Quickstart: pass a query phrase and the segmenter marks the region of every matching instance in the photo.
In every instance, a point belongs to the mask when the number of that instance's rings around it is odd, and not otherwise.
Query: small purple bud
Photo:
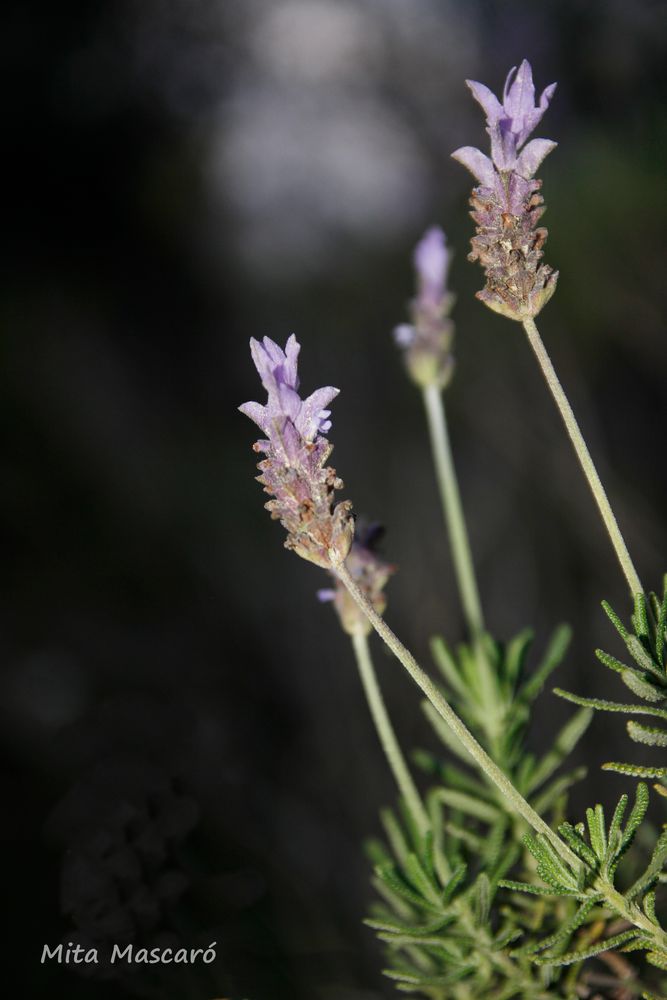
[[[427,230],[414,249],[413,259],[416,275],[417,293],[411,304],[411,323],[398,325],[393,332],[396,343],[403,350],[406,366],[411,377],[421,388],[434,383],[443,388],[451,376],[453,365],[451,346],[453,335],[453,325],[448,315],[453,303],[453,296],[446,290],[446,280],[451,256],[446,244],[445,234],[440,227],[434,226]]]
[[[414,252],[414,263],[418,278],[418,297],[421,302],[436,306],[440,303],[445,293],[445,287],[448,265],[448,252],[446,246],[445,234],[441,228],[434,226],[427,231],[417,245]]]
[[[385,586],[397,568],[381,558],[376,549],[384,533],[382,526],[374,522],[368,525],[361,521],[357,524],[353,542],[345,562],[346,568],[361,590],[372,604],[378,614],[382,615],[386,606]],[[350,634],[362,633],[369,634],[372,628],[368,620],[339,579],[335,577],[335,588],[317,591],[318,599],[323,602],[333,601],[343,629]]]

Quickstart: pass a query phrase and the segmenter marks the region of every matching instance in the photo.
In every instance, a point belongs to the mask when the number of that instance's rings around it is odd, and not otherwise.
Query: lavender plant
[[[558,275],[542,259],[547,230],[537,225],[544,210],[536,171],[556,143],[531,136],[548,107],[556,85],[547,86],[536,104],[531,66],[525,61],[507,77],[502,102],[483,84],[468,81],[486,116],[492,156],[467,146],[453,154],[479,181],[471,200],[476,228],[470,258],[483,266],[487,284],[477,296],[494,311],[521,323],[555,399],[635,600],[631,632],[607,609],[635,664],[630,666],[603,652],[597,654],[647,706],[625,705],[566,695],[581,706],[540,758],[528,751],[528,728],[533,702],[566,651],[570,630],[559,628],[538,666],[527,669],[532,634],[526,629],[509,642],[497,642],[486,630],[452,452],[443,395],[453,376],[453,297],[446,287],[449,256],[443,232],[430,229],[414,251],[417,287],[408,322],[394,331],[409,375],[422,394],[440,496],[469,639],[454,650],[439,636],[431,646],[441,678],[436,684],[385,622],[385,587],[394,569],[376,552],[377,531],[355,526],[351,502],[334,498],[343,485],[329,461],[330,404],[339,391],[327,386],[301,399],[297,369],[299,345],[292,335],[283,350],[271,340],[251,341],[252,356],[268,397],[265,405],[250,401],[240,408],[264,433],[253,448],[264,454],[258,478],[271,498],[265,506],[287,531],[286,546],[330,573],[331,585],[319,597],[332,602],[351,643],[373,720],[400,793],[398,808],[382,812],[385,840],[370,843],[378,901],[368,922],[387,948],[387,974],[402,992],[435,998],[526,998],[654,995],[621,952],[643,953],[653,967],[667,972],[667,935],[656,914],[656,892],[667,857],[667,832],[658,835],[649,860],[629,853],[648,806],[648,788],[641,782],[627,820],[628,797],[623,795],[608,825],[601,805],[587,810],[586,825],[567,820],[567,791],[585,772],[559,770],[598,708],[667,718],[667,598],[646,597],[587,447],[535,325],[535,317],[554,294]],[[374,629],[425,694],[424,710],[447,755],[420,750],[414,759],[433,785],[422,795],[396,736],[372,660],[369,636]],[[631,721],[630,736],[653,746],[667,746],[666,732]],[[664,777],[667,769],[606,765],[644,777]],[[621,862],[627,855],[634,874],[628,880]]]

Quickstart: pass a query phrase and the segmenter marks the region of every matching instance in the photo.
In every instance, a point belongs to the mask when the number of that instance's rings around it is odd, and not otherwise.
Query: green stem
[[[580,464],[594,497],[630,589],[632,596],[643,593],[643,587],[634,566],[606,493],[569,402],[556,373],[533,319],[528,317],[522,322],[530,344],[534,352],[549,388],[557,405]]]
[[[390,720],[377,678],[371,657],[366,633],[360,630],[352,634],[351,639],[359,671],[371,714],[383,749],[400,791],[421,835],[424,836],[430,829],[430,821],[408,768]]]
[[[442,389],[433,382],[422,389],[436,474],[452,555],[457,582],[465,617],[479,669],[480,692],[483,706],[482,723],[489,740],[492,751],[497,750],[503,727],[502,704],[498,696],[497,681],[483,642],[484,620],[469,539],[450,442]]]
[[[479,639],[484,630],[483,615],[469,541],[453,459],[441,389],[434,382],[422,389],[437,480],[459,589],[468,628],[473,641]]]
[[[367,617],[373,627],[408,672],[438,713],[453,731],[475,762],[498,788],[510,804],[514,811],[523,817],[533,829],[547,837],[564,860],[577,870],[580,866],[580,861],[570,849],[544,821],[514,787],[507,777],[482,747],[449,705],[437,687],[417,662],[407,648],[403,645],[358,586],[344,565],[336,566],[336,573],[354,600]]]

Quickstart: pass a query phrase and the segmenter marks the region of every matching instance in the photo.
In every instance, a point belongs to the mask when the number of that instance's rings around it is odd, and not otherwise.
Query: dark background
[[[473,300],[482,275],[466,261],[468,175],[448,158],[452,148],[484,142],[482,118],[462,81],[471,76],[499,90],[508,68],[528,56],[540,89],[555,78],[560,87],[539,132],[561,143],[543,167],[550,236],[545,259],[561,270],[559,289],[539,323],[600,467],[644,583],[657,588],[666,567],[665,310],[666,8],[664,2],[447,0],[203,0],[65,3],[5,6],[2,48],[4,266],[0,375],[2,581],[0,602],[4,936],[3,981],[14,997],[114,998],[139,995],[262,1000],[374,1000],[391,995],[372,936],[360,923],[371,894],[361,845],[395,791],[372,731],[351,654],[331,610],[314,599],[324,575],[286,552],[254,480],[253,428],[235,407],[261,395],[246,347],[249,336],[300,337],[304,390],[330,382],[343,390],[334,407],[335,462],[357,510],[387,524],[386,555],[401,567],[390,588],[389,620],[425,663],[435,629],[456,642],[463,633],[416,390],[406,380],[390,334],[412,292],[411,249],[427,224],[441,223],[454,247],[458,372],[446,398],[488,624],[503,639],[532,622],[541,646],[558,620],[573,622],[576,640],[558,682],[582,692],[617,698],[621,691],[591,656],[595,644],[616,648],[598,604],[604,596],[626,614],[624,582],[521,331]],[[181,981],[173,969],[156,985],[141,970],[127,981],[91,982],[74,969],[39,963],[43,944],[106,937],[111,940],[217,942],[214,980]],[[572,808],[612,798],[625,783],[596,770],[602,760],[632,754],[619,721],[598,718],[582,744],[593,773]],[[411,683],[379,648],[376,659],[398,729],[407,745],[433,745]],[[548,736],[568,712],[546,692],[534,727]]]

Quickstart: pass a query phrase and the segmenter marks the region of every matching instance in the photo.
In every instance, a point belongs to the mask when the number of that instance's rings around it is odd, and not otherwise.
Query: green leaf
[[[558,665],[562,662],[571,639],[572,631],[568,625],[560,625],[556,630],[546,650],[542,661],[533,674],[524,685],[520,692],[520,696],[524,701],[531,702],[537,697],[549,676]]]
[[[639,714],[650,715],[661,718],[667,719],[667,710],[641,705],[637,705],[621,703],[598,699],[583,697],[556,687],[553,692],[560,697],[573,703],[599,710],[614,712],[622,712],[628,714]]]
[[[665,696],[664,692],[655,686],[648,678],[629,668],[625,668],[621,674],[621,678],[624,684],[636,695],[651,703],[664,702]]]
[[[498,883],[499,887],[533,895],[553,897],[562,895],[577,898],[588,898],[584,893],[576,891],[564,890],[553,890],[555,889],[512,880],[502,879]]]
[[[468,764],[470,760],[469,754],[461,742],[430,702],[424,700],[422,703],[422,708],[428,720],[436,734],[441,741],[450,751]]]
[[[513,691],[515,686],[522,674],[528,652],[534,639],[534,631],[528,628],[523,630],[508,643],[503,660],[503,670],[510,691]]]
[[[488,877],[485,872],[481,872],[475,883],[472,899],[473,904],[475,924],[479,927],[483,926],[488,920],[492,896],[490,883]]]
[[[585,923],[588,916],[597,904],[597,898],[593,897],[583,902],[576,912],[573,918],[560,929],[538,942],[532,942],[510,953],[513,956],[531,955],[557,945],[566,943],[577,929]]]
[[[632,616],[632,624],[637,636],[644,639],[649,638],[649,626],[647,610],[646,599],[644,594],[636,594],[634,601],[634,613]]]
[[[658,662],[662,663],[665,645],[665,641],[667,637],[667,581],[665,585],[663,600],[661,604],[656,627],[656,655]]]
[[[454,870],[450,879],[444,888],[443,899],[443,903],[448,903],[454,898],[456,891],[465,879],[467,872],[467,865],[462,861]]]
[[[459,667],[453,655],[443,637],[439,636],[434,636],[431,641],[431,652],[434,660],[443,677],[454,691],[463,698],[467,698],[467,689],[463,681]]]
[[[380,811],[380,818],[392,851],[397,861],[403,864],[408,853],[409,849],[402,829],[392,810],[385,808]]]
[[[667,746],[667,730],[657,727],[650,727],[637,722],[633,720],[629,720],[626,725],[629,736],[635,741],[646,745],[663,747]]]
[[[658,923],[655,911],[656,894],[655,891],[650,891],[645,896],[642,902],[642,907],[647,917],[654,923]]]
[[[575,853],[592,869],[596,870],[598,866],[598,859],[595,853],[583,839],[570,823],[566,822],[559,826],[559,832],[563,838]]]
[[[399,982],[397,989],[407,992],[413,992],[413,986],[425,987],[430,986],[445,986],[454,984],[476,970],[477,966],[474,964],[465,966],[441,976],[413,975],[385,969],[382,973],[387,977]]]
[[[588,807],[586,814],[591,844],[600,862],[605,858],[607,846],[604,813],[601,805],[597,804],[594,810]]]
[[[437,887],[429,877],[415,854],[411,853],[406,857],[404,865],[405,873],[412,884],[422,896],[436,907],[441,906],[442,902],[441,895]]]
[[[616,629],[623,639],[625,640],[630,634],[621,619],[613,610],[607,601],[603,600],[601,603],[602,607]]]
[[[625,849],[623,845],[623,833],[621,827],[628,803],[628,795],[623,793],[615,809],[609,829],[607,852],[604,862],[605,872],[608,876],[612,871],[612,867],[617,858],[619,858]]]
[[[659,768],[647,766],[635,765],[627,763],[613,762],[607,762],[602,765],[602,770],[611,771],[624,774],[629,776],[649,779],[652,778],[662,778],[667,777],[667,767]]]
[[[645,648],[640,639],[633,635],[629,635],[626,640],[626,645],[636,663],[643,669],[650,673],[654,673],[664,684],[665,678],[664,673],[655,663],[651,655]]]
[[[624,852],[631,844],[637,830],[641,824],[646,814],[649,803],[649,793],[647,785],[641,782],[637,786],[635,796],[635,801],[624,830],[619,851],[619,855]]]
[[[440,801],[446,805],[490,824],[496,822],[501,814],[498,808],[486,802],[482,801],[464,792],[443,788],[437,788],[429,796]]]
[[[421,935],[429,937],[458,919],[455,915],[451,914],[425,924],[414,924],[407,922],[393,920],[389,918],[366,918],[363,923],[375,930],[390,934],[409,934],[413,936]]]
[[[567,953],[559,956],[551,957],[540,956],[533,959],[536,964],[561,966],[579,962],[594,956],[613,949],[624,943],[633,939],[641,934],[639,930],[631,929],[606,939],[584,950]]]
[[[646,954],[646,959],[653,965],[667,972],[667,955],[660,952],[651,951]]]
[[[651,888],[657,879],[661,872],[667,859],[667,831],[664,831],[659,837],[655,847],[649,864],[643,873],[627,891],[625,895],[628,900],[631,900],[644,891]]]
[[[522,839],[525,846],[538,862],[537,871],[540,877],[548,884],[560,890],[576,891],[578,887],[576,877],[562,861],[550,843],[541,833],[534,837],[530,834],[526,834]]]
[[[391,891],[417,908],[427,910],[431,912],[437,911],[439,908],[412,890],[403,880],[397,872],[395,866],[391,865],[380,865],[375,867],[375,872],[378,878],[388,886]]]

